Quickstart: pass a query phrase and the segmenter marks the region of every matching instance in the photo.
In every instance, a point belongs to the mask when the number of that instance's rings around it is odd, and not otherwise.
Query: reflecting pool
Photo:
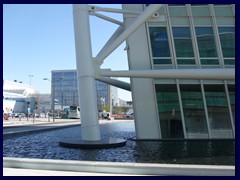
[[[35,158],[46,159],[82,160],[91,161],[129,162],[154,163],[194,164],[230,165],[235,165],[235,141],[233,140],[201,141],[190,140],[192,141],[135,141],[131,139],[135,137],[134,121],[122,122],[115,122],[111,122],[100,125],[102,137],[108,137],[123,138],[128,139],[126,145],[127,146],[109,149],[77,149],[67,148],[59,146],[59,140],[70,137],[80,137],[80,125],[67,128],[42,132],[3,139],[3,157]]]

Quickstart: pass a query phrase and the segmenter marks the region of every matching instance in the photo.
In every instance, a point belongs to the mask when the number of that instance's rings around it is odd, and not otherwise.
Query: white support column
[[[96,91],[94,75],[94,68],[93,64],[91,42],[90,37],[89,14],[88,9],[88,5],[84,4],[74,4],[73,7],[74,26],[75,38],[76,59],[78,78],[78,87],[80,100],[81,116],[81,130],[82,140],[89,141],[97,141],[101,140],[100,133],[98,118]]]

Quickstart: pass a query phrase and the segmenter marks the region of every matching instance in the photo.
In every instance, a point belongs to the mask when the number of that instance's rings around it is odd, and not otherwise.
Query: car
[[[33,115],[37,118],[39,118],[41,116],[37,113],[36,113]]]
[[[134,114],[132,112],[131,114],[128,114],[127,113],[126,118],[133,119],[134,118]]]
[[[44,112],[43,114],[42,112],[40,115],[41,118],[44,118],[45,116]]]
[[[25,116],[25,114],[23,113],[14,113],[14,117],[24,118]]]
[[[108,112],[102,112],[102,119],[106,119],[110,120],[110,113]]]

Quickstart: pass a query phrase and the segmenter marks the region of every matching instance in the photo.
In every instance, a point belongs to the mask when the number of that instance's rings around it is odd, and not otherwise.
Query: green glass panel
[[[154,64],[171,64],[171,59],[153,59]]]
[[[211,135],[214,138],[231,138],[233,137],[229,112],[227,103],[226,94],[225,90],[224,85],[204,85],[206,101],[207,105],[209,122],[210,125]]]
[[[182,100],[183,109],[185,122],[186,132],[188,138],[208,138],[208,132],[206,119],[203,102],[202,94],[200,85],[180,85],[181,96]]]
[[[194,57],[193,47],[192,44],[192,40],[190,32],[190,29],[187,27],[174,27],[172,28],[174,41],[176,53],[177,58],[178,57]]]
[[[219,63],[218,59],[201,59],[201,64],[204,65],[218,65]]]
[[[195,64],[195,60],[193,59],[177,59],[177,63],[180,65],[194,65]]]
[[[235,59],[224,59],[224,64],[227,65],[235,65]]]
[[[166,28],[167,27],[150,27],[149,29],[150,33],[151,45],[152,49],[152,53],[153,57],[170,57],[170,53],[168,39]]]
[[[233,119],[235,124],[235,85],[228,85],[228,89],[230,100],[231,107]]]
[[[220,27],[218,28],[219,34],[223,55],[225,57],[235,57],[235,28],[233,27]]]
[[[168,84],[170,85],[163,84],[159,84],[155,86],[156,88],[156,94],[158,107],[160,123],[162,136],[163,139],[172,138],[182,138],[184,137],[183,132],[181,115],[180,110],[177,88],[175,84]]]
[[[197,27],[195,28],[196,32],[198,46],[200,57],[217,57],[217,54],[215,40],[213,34],[212,28],[210,27]]]

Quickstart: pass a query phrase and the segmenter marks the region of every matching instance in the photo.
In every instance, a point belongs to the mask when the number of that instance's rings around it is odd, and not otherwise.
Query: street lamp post
[[[102,105],[102,112],[104,107],[105,109],[105,98],[103,97],[101,97]]]
[[[54,84],[59,81],[64,79],[64,77],[61,77],[61,78],[55,81],[51,81],[51,80],[47,78],[43,78],[43,80],[47,80],[51,82],[51,94],[52,96],[51,101],[52,101],[51,105],[53,120],[54,123],[55,121],[54,115],[55,107],[55,99],[54,101],[55,97]]]
[[[30,90],[31,88],[31,79],[33,76],[34,75],[29,75],[30,81]]]

